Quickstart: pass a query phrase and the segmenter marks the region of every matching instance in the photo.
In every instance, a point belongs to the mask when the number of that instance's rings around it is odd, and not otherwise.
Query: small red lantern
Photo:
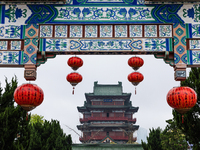
[[[66,78],[68,82],[71,82],[69,83],[73,86],[73,90],[72,94],[74,94],[74,90],[76,85],[80,82],[82,81],[82,76],[79,74],[75,72],[68,74]]]
[[[17,104],[21,106],[24,110],[29,111],[33,109],[38,106],[43,102],[44,96],[43,92],[41,88],[34,84],[22,84],[21,86],[17,87],[14,93],[14,99]]]
[[[128,80],[135,86],[137,86],[142,80],[143,82],[144,77],[141,73],[137,72],[134,72],[128,75]]]
[[[142,65],[143,67],[144,62],[142,58],[138,57],[134,56],[136,57],[131,57],[128,61],[128,65],[134,69],[135,71],[138,70]]]
[[[128,75],[128,80],[135,86],[137,86],[142,80],[143,82],[144,77],[141,73],[137,72],[134,72]],[[135,95],[136,93],[136,87],[135,89]]]
[[[196,93],[192,88],[188,87],[176,87],[172,88],[168,93],[167,96],[167,100],[168,104],[178,112],[181,114],[183,114],[190,110],[193,106],[194,107],[197,101],[197,95]],[[184,117],[183,115],[182,117]],[[182,121],[183,123],[183,120]]]
[[[83,65],[83,60],[81,58],[74,56],[76,57],[72,57],[68,59],[68,62],[67,62],[70,67],[74,70],[76,70]]]

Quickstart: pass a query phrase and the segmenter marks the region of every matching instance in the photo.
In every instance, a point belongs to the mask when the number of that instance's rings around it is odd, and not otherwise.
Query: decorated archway
[[[103,54],[106,55],[112,54],[121,55],[132,54],[143,55],[152,54],[157,58],[161,58],[172,67],[174,67],[175,73],[175,80],[180,81],[186,79],[186,68],[189,67],[199,66],[199,36],[200,38],[198,19],[198,5],[194,4],[151,4],[155,1],[134,1],[128,2],[124,0],[110,2],[106,0],[102,2],[94,0],[82,1],[75,0],[71,1],[66,1],[65,4],[54,3],[54,1],[48,1],[52,4],[45,4],[35,5],[39,2],[25,4],[22,2],[15,4],[9,1],[9,3],[5,0],[0,7],[1,20],[0,45],[1,52],[0,53],[1,57],[0,67],[25,67],[24,76],[26,80],[36,80],[36,68],[47,61],[48,58],[53,58],[57,55],[66,55],[70,54],[83,55]],[[109,6],[101,6],[106,3]]]

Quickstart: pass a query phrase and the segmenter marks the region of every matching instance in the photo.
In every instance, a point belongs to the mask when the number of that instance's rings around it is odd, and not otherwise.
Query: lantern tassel
[[[73,87],[72,95],[73,94],[74,96],[74,91],[75,87]]]
[[[182,125],[184,122],[184,115],[182,115]]]
[[[136,86],[135,88],[135,96],[136,94]]]

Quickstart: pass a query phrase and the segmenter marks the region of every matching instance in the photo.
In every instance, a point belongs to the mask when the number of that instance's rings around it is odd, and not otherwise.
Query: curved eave
[[[126,106],[122,105],[124,106],[109,105],[85,105],[87,106],[77,107],[77,108],[79,112],[83,112],[90,111],[96,109],[102,109],[100,110],[107,109],[115,109],[113,110],[118,109],[127,110],[128,112],[132,112],[134,113],[138,111],[139,107],[134,107],[128,106],[124,105]]]
[[[126,117],[118,118],[97,118],[99,117],[95,118],[92,117],[84,119],[80,118],[80,123],[83,123],[81,124],[85,123],[89,123],[95,121],[124,121],[126,123],[131,123],[135,124],[136,122],[136,118],[132,119],[124,118]]]
[[[83,112],[87,111],[87,108],[84,106],[80,107],[77,107],[78,111],[79,112]]]
[[[134,112],[132,113],[138,112],[139,107],[132,107],[127,110],[130,112]]]
[[[87,129],[92,128],[128,128],[128,129],[133,131],[138,130],[139,126],[140,125],[130,125],[132,126],[125,124],[109,124],[111,125],[107,124],[98,124],[100,125],[96,124],[91,124],[87,125],[77,125],[78,130],[82,130],[81,131],[85,129],[89,130]]]

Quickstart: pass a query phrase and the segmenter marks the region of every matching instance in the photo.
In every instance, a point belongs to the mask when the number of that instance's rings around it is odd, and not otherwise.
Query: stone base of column
[[[176,64],[174,68],[175,74],[174,72],[174,77],[176,81],[184,81],[186,78],[186,66],[187,68],[186,64],[177,64],[177,66]]]
[[[36,69],[37,69],[36,65],[25,65],[24,68],[25,68],[24,73],[24,78],[28,81],[35,81],[36,79]]]

